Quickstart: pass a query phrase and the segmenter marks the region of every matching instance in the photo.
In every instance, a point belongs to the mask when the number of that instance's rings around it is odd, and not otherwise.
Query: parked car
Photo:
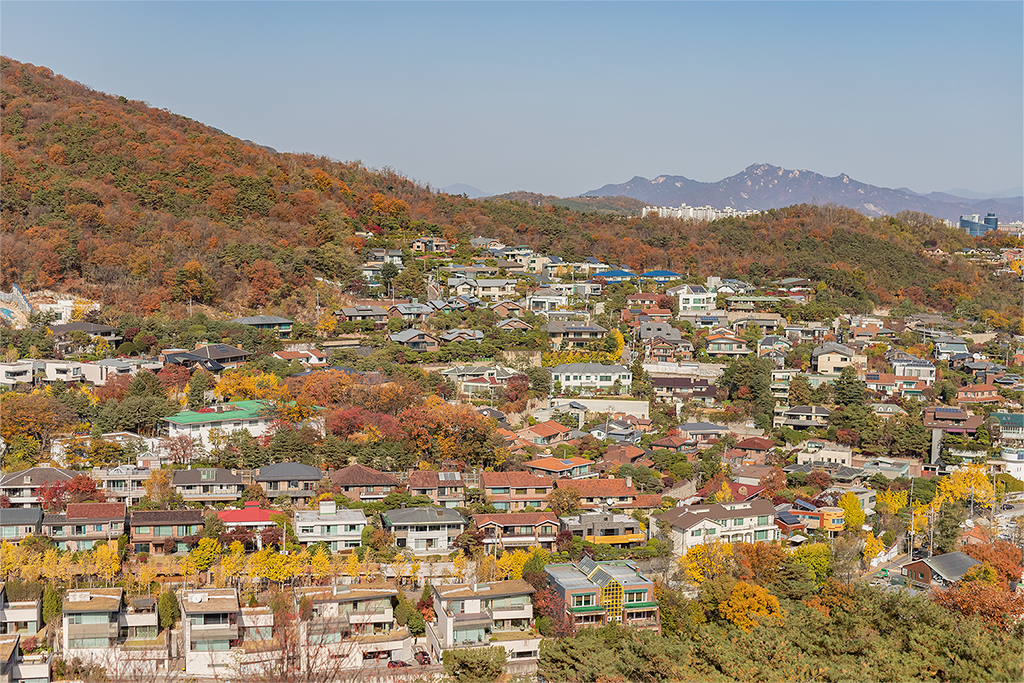
[[[925,549],[917,548],[912,551],[912,559],[916,561],[916,560],[920,560],[925,558],[930,557],[931,553]]]
[[[392,660],[388,662],[388,668],[396,668],[409,667],[412,665],[407,662],[400,660]]]
[[[421,665],[427,665],[431,664],[430,656],[427,652],[423,651],[419,651],[414,654],[414,659]]]
[[[1014,505],[1009,503],[1004,503],[1001,507],[1002,510],[1012,510],[1014,509]]]

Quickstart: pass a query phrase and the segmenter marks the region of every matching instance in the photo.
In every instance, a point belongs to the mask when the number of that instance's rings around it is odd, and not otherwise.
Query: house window
[[[595,594],[584,594],[582,595],[578,594],[573,596],[573,607],[594,606]]]
[[[312,534],[315,532],[313,531],[314,527],[312,526],[303,526],[301,527],[300,528],[300,533],[307,534]]]
[[[744,518],[736,518],[733,523],[733,526],[742,526],[744,523]]]
[[[767,515],[763,515],[758,517],[757,522],[758,526],[764,526],[768,524],[768,517]]]
[[[755,531],[755,541],[763,541],[768,539],[768,531],[764,530]]]
[[[691,531],[691,536],[693,537],[697,537],[701,536],[701,529],[695,529]]]
[[[635,603],[644,602],[646,599],[646,591],[633,591],[629,592],[626,592],[624,602],[627,603]]]

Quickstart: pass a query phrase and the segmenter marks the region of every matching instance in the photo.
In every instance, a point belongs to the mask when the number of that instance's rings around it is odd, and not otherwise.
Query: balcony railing
[[[193,626],[191,629],[191,641],[224,640],[233,640],[238,639],[239,630],[237,625],[226,625],[208,626]]]
[[[117,636],[119,631],[119,627],[117,623],[107,622],[103,623],[73,624],[68,624],[68,638],[99,637],[107,637],[112,638]]]

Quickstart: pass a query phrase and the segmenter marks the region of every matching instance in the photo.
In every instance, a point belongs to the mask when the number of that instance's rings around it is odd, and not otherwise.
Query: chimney
[[[626,484],[627,488],[631,488],[633,487],[633,483],[632,478],[631,476],[626,476],[625,479]]]
[[[236,346],[239,350],[243,350],[242,344],[237,344]]]

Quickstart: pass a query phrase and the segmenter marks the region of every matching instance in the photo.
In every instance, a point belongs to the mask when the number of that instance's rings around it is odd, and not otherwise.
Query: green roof
[[[623,603],[623,610],[628,610],[638,608],[644,608],[657,607],[659,603],[655,602],[642,602],[638,603]]]
[[[255,400],[247,400],[227,404],[217,408],[224,408],[224,412],[209,412],[183,411],[178,414],[163,418],[167,421],[179,424],[195,424],[211,422],[221,422],[242,420],[270,416],[270,406],[263,401]]]

